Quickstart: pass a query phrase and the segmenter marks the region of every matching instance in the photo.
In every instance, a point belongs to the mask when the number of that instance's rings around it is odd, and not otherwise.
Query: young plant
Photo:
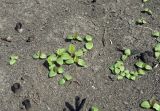
[[[68,35],[66,39],[69,40],[74,40],[83,41],[83,38],[79,36],[77,32],[72,35]]]
[[[15,55],[11,55],[10,58],[9,64],[12,65],[16,64],[17,61],[19,57]]]
[[[100,111],[98,107],[96,106],[92,106],[91,109],[91,111]]]
[[[44,53],[40,51],[39,51],[33,55],[33,59],[46,59],[47,57],[48,56]]]
[[[137,25],[142,25],[148,23],[143,19],[145,18],[140,18],[142,19],[138,19],[136,22]]]
[[[141,104],[140,106],[145,109],[150,109],[151,107],[150,102],[146,100],[144,100]]]
[[[160,32],[156,30],[152,32],[152,36],[155,37],[160,37]]]
[[[141,12],[143,13],[147,13],[148,15],[152,15],[152,11],[148,8],[143,8],[145,9]]]
[[[149,0],[142,0],[143,3],[149,2]]]

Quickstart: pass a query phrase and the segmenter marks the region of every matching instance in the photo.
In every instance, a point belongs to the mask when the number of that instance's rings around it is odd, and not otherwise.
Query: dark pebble
[[[34,40],[34,36],[32,36],[28,37],[29,38],[25,41],[28,42],[32,42]]]
[[[19,22],[17,23],[16,24],[15,30],[18,32],[20,31],[21,28],[22,30],[22,23]]]
[[[96,1],[97,0],[92,0],[91,3],[95,3]]]
[[[11,86],[11,90],[15,93],[16,93],[21,90],[21,86],[20,83],[15,83]]]
[[[144,62],[152,66],[156,65],[157,63],[156,59],[154,57],[154,53],[151,51],[146,51],[140,54],[140,59]]]
[[[22,101],[22,105],[24,105],[26,110],[30,109],[31,108],[31,104],[29,99],[24,99],[26,100]]]

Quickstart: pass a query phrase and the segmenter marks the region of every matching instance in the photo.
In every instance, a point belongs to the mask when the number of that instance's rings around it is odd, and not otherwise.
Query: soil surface
[[[143,4],[141,0],[0,0],[0,78],[0,111],[24,111],[27,109],[30,111],[62,111],[66,107],[65,102],[68,102],[74,106],[75,97],[78,96],[82,98],[80,99],[86,98],[86,102],[82,110],[83,111],[88,111],[92,105],[96,105],[100,107],[102,111],[145,111],[138,106],[143,99],[149,99],[153,96],[160,100],[160,76],[159,74],[160,68],[158,67],[134,81],[126,79],[119,81],[111,73],[109,69],[110,65],[114,63],[121,56],[121,52],[117,51],[117,48],[127,48],[139,50],[142,52],[147,51],[152,51],[153,46],[156,44],[156,40],[151,35],[151,30],[160,30],[160,0],[151,0],[149,3]],[[59,86],[57,82],[60,76],[48,79],[48,70],[43,65],[43,61],[33,60],[32,56],[36,51],[40,50],[46,53],[54,52],[56,49],[68,46],[69,43],[65,42],[65,35],[75,33],[73,32],[78,32],[83,35],[90,34],[94,36],[94,49],[85,55],[85,59],[88,65],[88,68],[83,68],[72,65],[66,68],[66,71],[73,76],[76,82],[64,86]],[[11,54],[15,54],[19,56],[19,59],[15,65],[11,66],[8,64],[9,58]],[[135,24],[135,20],[144,17],[148,23],[141,26]],[[142,14],[140,11],[144,9],[144,7],[148,7],[153,11],[153,15]],[[21,23],[23,29],[18,32],[15,29],[17,23]],[[19,83],[14,92],[11,89],[14,83]],[[128,61],[133,64],[136,61],[134,60]],[[127,65],[128,68],[132,69],[132,65]],[[3,39],[8,37],[9,41]]]

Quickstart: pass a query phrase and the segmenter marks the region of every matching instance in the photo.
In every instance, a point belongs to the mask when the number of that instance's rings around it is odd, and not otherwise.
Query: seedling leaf
[[[75,54],[73,53],[77,50],[76,49],[75,45],[71,44],[70,43],[68,50],[68,52],[71,54]]]
[[[156,44],[156,45],[154,49],[156,52],[160,52],[160,43]]]
[[[91,109],[91,111],[99,111],[98,107],[96,106],[92,106]]]
[[[71,59],[71,56],[67,53],[63,53],[61,57],[63,60],[67,60]]]
[[[154,103],[153,108],[154,109],[157,111],[160,111],[160,105],[158,103]]]
[[[63,59],[60,57],[56,60],[57,64],[62,65],[63,65]]]
[[[153,31],[152,34],[153,37],[160,37],[160,32],[157,31]]]
[[[16,62],[16,60],[15,59],[11,59],[9,62],[10,65],[14,65]]]
[[[67,40],[73,40],[74,39],[73,35],[68,35],[67,38]]]
[[[57,72],[60,74],[64,73],[64,71],[63,67],[58,67]]]
[[[141,107],[145,109],[150,109],[151,107],[150,103],[148,103],[150,102],[146,100],[141,103]]]
[[[151,66],[146,64],[145,67],[146,70],[152,70],[152,67]]]
[[[156,59],[160,58],[160,52],[155,52],[155,55]]]
[[[123,78],[123,76],[119,75],[117,77],[118,80],[122,80]]]
[[[74,78],[72,76],[68,74],[64,74],[64,79],[68,81],[72,80]]]
[[[91,42],[89,42],[85,44],[86,49],[91,50],[93,47],[93,43]]]
[[[46,59],[47,57],[47,55],[45,53],[41,52],[39,58],[42,59]]]
[[[121,60],[124,61],[129,57],[126,55],[122,55]]]
[[[69,65],[74,63],[74,62],[73,58],[71,58],[65,61],[65,63]]]
[[[125,49],[124,54],[128,56],[132,55],[131,54],[131,50],[129,49]]]
[[[77,57],[83,56],[83,52],[80,48],[79,50],[75,52],[75,56],[79,56]]]
[[[67,50],[65,48],[62,48],[58,49],[56,53],[58,53],[56,54],[60,56]]]
[[[78,65],[82,66],[83,67],[87,66],[86,65],[85,61],[82,59],[78,59]]]
[[[49,78],[55,77],[57,74],[55,71],[51,70],[50,70],[49,74]]]
[[[79,41],[83,41],[83,39],[79,36],[78,35],[76,39]]]
[[[145,74],[145,71],[143,69],[139,69],[138,72],[138,74],[143,75]]]
[[[60,84],[58,85],[64,85],[66,81],[63,77],[62,79],[60,79],[58,83]]]
[[[144,62],[140,61],[139,60],[136,64],[136,66],[140,68],[144,68],[145,65]]]
[[[85,39],[87,42],[91,42],[93,39],[91,35],[86,35]]]

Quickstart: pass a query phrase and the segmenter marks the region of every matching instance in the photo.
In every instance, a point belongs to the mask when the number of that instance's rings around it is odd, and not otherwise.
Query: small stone
[[[9,36],[6,38],[1,38],[1,40],[3,40],[7,42],[11,42],[12,40],[13,39]]]
[[[22,27],[22,23],[18,22],[16,25],[15,30],[20,33],[24,32],[23,31]]]
[[[31,108],[31,104],[29,99],[24,99],[26,100],[22,101],[22,105],[24,105],[26,110],[30,109]]]
[[[32,36],[28,37],[29,38],[25,41],[28,42],[32,42],[34,40],[34,36]]]
[[[16,93],[21,90],[21,85],[19,83],[15,83],[11,86],[11,90],[15,93]]]

